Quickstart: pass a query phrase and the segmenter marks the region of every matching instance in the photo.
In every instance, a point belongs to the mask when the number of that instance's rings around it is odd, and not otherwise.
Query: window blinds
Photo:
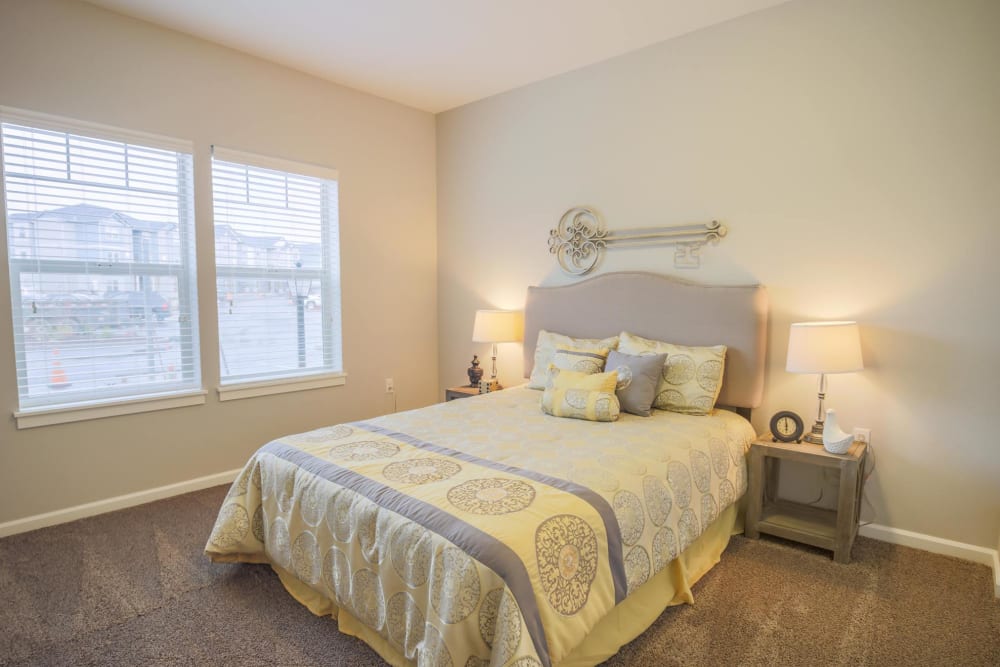
[[[45,117],[25,116],[0,108],[0,146],[6,202],[6,221],[18,392],[21,410],[93,404],[118,399],[177,393],[201,388],[193,240],[192,154],[189,144]]]
[[[342,371],[337,174],[332,170],[245,154],[214,147],[212,167],[221,380],[222,384],[297,377]]]

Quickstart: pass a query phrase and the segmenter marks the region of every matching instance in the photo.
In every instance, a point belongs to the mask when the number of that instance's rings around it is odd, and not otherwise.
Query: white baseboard
[[[1000,599],[1000,551],[995,551],[993,559],[994,580],[995,592],[995,597]]]
[[[994,595],[1000,599],[1000,552],[996,549],[987,548],[882,525],[878,524],[868,524],[859,529],[859,535],[878,540],[979,563],[992,567],[994,576]]]
[[[18,519],[0,524],[0,538],[72,521],[151,502],[178,495],[233,482],[241,470],[241,468],[194,479],[101,500],[72,507]]]

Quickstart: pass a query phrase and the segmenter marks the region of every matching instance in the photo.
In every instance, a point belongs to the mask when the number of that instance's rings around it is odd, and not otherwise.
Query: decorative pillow
[[[609,348],[602,348],[591,351],[581,349],[562,347],[557,347],[556,351],[552,358],[552,365],[563,370],[569,370],[591,374],[601,373],[604,369],[609,352]]]
[[[605,422],[616,421],[620,413],[619,400],[613,392],[609,392],[570,388],[557,388],[551,387],[544,390],[541,402],[541,409],[547,414],[558,417],[563,417]]]
[[[721,388],[727,346],[693,347],[678,345],[647,339],[624,332],[620,336],[619,351],[633,355],[652,355],[666,353],[667,359],[662,369],[653,404],[655,408],[693,415],[706,415],[712,411]]]
[[[564,370],[550,364],[545,388],[568,389],[579,389],[589,391],[596,391],[614,394],[619,375],[615,371],[604,373],[587,373],[569,370]]]
[[[642,355],[632,355],[613,350],[607,358],[606,367],[607,371],[617,371],[618,377],[616,393],[623,411],[646,417],[650,416],[650,410],[656,396],[659,379],[668,354]]]
[[[534,357],[534,364],[527,387],[535,389],[544,389],[548,378],[548,367],[558,347],[569,347],[579,350],[586,350],[615,349],[618,344],[618,336],[602,339],[577,339],[561,334],[541,330],[538,335]]]

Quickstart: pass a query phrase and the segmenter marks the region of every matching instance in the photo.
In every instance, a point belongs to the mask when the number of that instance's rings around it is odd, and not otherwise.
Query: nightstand
[[[772,442],[769,434],[757,439],[751,444],[749,462],[749,501],[744,535],[755,539],[764,533],[830,550],[836,562],[848,564],[852,547],[858,528],[867,444],[860,442],[853,443],[847,453],[842,455],[829,453],[821,445]],[[804,464],[839,470],[839,496],[836,510],[826,509],[776,498],[777,481],[781,460],[797,461]]]
[[[476,396],[480,394],[478,386],[471,386],[463,385],[461,386],[446,388],[445,398],[446,402],[449,401],[461,398],[466,398],[472,396]]]

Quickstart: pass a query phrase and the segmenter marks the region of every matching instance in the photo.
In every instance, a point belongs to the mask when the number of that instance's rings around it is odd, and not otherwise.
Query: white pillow
[[[618,345],[618,336],[601,339],[578,339],[565,335],[544,330],[539,330],[534,357],[534,365],[529,380],[528,387],[533,389],[544,390],[548,379],[548,368],[553,359],[557,347],[568,347],[580,350],[595,351],[616,349]]]

